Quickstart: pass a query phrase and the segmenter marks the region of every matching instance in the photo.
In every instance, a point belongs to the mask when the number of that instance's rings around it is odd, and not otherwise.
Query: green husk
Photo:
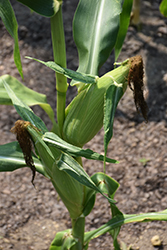
[[[114,87],[118,86],[122,88],[123,92],[125,92],[128,82],[128,77],[130,66],[129,60],[126,60],[121,66],[109,72],[103,76],[94,84],[83,90],[77,95],[66,109],[64,126],[63,127],[63,138],[68,142],[74,145],[82,147],[84,145],[94,137],[103,125],[104,111],[104,96],[109,86],[113,85]]]
[[[30,135],[35,147],[37,153],[44,167],[44,168],[57,192],[68,210],[72,219],[78,218],[81,214],[85,214],[91,212],[91,207],[88,207],[87,203],[92,199],[93,194],[94,196],[94,191],[87,187],[82,184],[65,171],[63,169],[63,164],[70,164],[68,161],[68,155],[65,156],[60,150],[56,148],[51,146],[51,147],[47,146],[43,140],[43,134],[28,122],[23,122],[23,127],[27,130]],[[71,157],[71,161],[75,164],[76,160]],[[66,158],[66,161],[63,159]]]

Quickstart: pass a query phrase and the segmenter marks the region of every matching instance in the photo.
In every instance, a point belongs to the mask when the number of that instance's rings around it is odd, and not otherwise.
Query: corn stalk
[[[11,131],[16,134],[17,141],[0,146],[0,171],[11,171],[24,167],[29,167],[32,172],[32,184],[35,185],[35,175],[37,171],[49,179],[68,210],[73,228],[57,233],[51,245],[50,250],[70,249],[75,250],[87,249],[90,240],[107,232],[112,236],[114,248],[118,250],[120,248],[117,238],[122,225],[131,222],[139,222],[155,220],[167,220],[167,211],[137,215],[125,215],[117,208],[114,196],[119,186],[117,182],[106,174],[105,162],[117,165],[118,161],[107,157],[107,148],[113,134],[113,125],[115,112],[118,104],[128,86],[132,89],[137,110],[141,113],[147,122],[147,105],[143,96],[143,62],[141,56],[136,56],[128,59],[121,63],[115,63],[115,69],[108,72],[102,76],[98,76],[99,69],[109,56],[112,50],[115,49],[115,61],[118,57],[129,25],[132,4],[133,0],[103,0],[98,2],[94,0],[80,0],[74,16],[73,25],[73,35],[79,57],[79,66],[77,71],[73,71],[66,66],[66,54],[62,10],[62,2],[57,0],[40,1],[36,0],[18,0],[39,14],[50,18],[54,61],[45,62],[31,57],[27,57],[45,65],[55,71],[57,96],[57,123],[54,116],[54,112],[47,101],[46,96],[31,90],[25,86],[15,78],[8,75],[0,76],[0,104],[13,105],[22,119],[17,121]],[[85,232],[85,218],[93,209],[97,193],[99,193],[109,202],[111,211],[111,219],[99,228],[89,232]],[[0,5],[0,15],[5,26],[15,41],[14,57],[19,73],[23,78],[17,32],[18,27],[14,12],[9,0],[1,0]],[[104,156],[89,149],[83,149],[84,145],[94,137],[103,126],[104,128]],[[86,173],[82,165],[82,157],[93,160],[99,160],[104,162],[104,171],[100,173],[94,173],[91,177]],[[42,107],[54,125],[50,133],[41,118],[36,116],[29,106],[38,105]],[[78,93],[66,108],[67,78],[71,79],[70,85],[77,87]],[[164,4],[164,0],[161,8],[165,11]]]

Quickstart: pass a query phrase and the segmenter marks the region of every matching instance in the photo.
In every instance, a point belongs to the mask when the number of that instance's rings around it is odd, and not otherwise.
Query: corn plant
[[[57,233],[49,249],[53,250],[68,249],[75,250],[88,249],[89,241],[109,231],[113,241],[114,249],[121,249],[117,238],[122,225],[133,222],[145,222],[155,220],[167,220],[167,210],[155,213],[137,214],[124,214],[117,208],[114,196],[120,184],[107,174],[106,162],[117,165],[118,161],[107,157],[107,148],[113,134],[113,124],[115,112],[119,101],[126,91],[128,86],[132,89],[137,110],[141,113],[147,122],[147,105],[143,96],[143,62],[141,56],[136,56],[128,59],[121,63],[116,63],[122,47],[129,23],[132,4],[133,0],[80,0],[73,19],[73,37],[79,54],[79,66],[76,72],[66,68],[66,54],[62,10],[62,1],[56,0],[41,1],[37,0],[18,0],[39,14],[50,18],[54,61],[42,62],[40,58],[26,57],[31,60],[35,60],[55,71],[57,96],[56,119],[52,109],[44,95],[34,91],[25,86],[15,78],[9,75],[0,76],[0,104],[13,105],[22,120],[17,121],[11,130],[16,136],[16,141],[0,146],[0,171],[11,171],[28,166],[32,172],[32,184],[35,185],[35,175],[36,171],[49,179],[68,210],[72,223],[72,228]],[[89,215],[93,209],[97,192],[110,202],[111,218],[107,223],[92,231],[85,232],[85,217]],[[9,0],[0,0],[0,15],[6,28],[14,40],[14,60],[20,74],[23,78],[22,68],[18,43],[17,26],[15,15]],[[104,156],[89,149],[83,149],[84,145],[92,139],[103,126],[104,130]],[[87,174],[82,163],[82,157],[92,160],[99,160],[104,162],[104,171],[94,173],[91,177]],[[115,54],[115,66],[113,70],[100,77],[98,76],[100,67],[104,64],[113,49]],[[37,104],[43,108],[53,125],[50,132],[43,121],[29,107]],[[66,94],[68,87],[67,78],[71,80],[70,85],[77,87],[78,93],[66,108]]]

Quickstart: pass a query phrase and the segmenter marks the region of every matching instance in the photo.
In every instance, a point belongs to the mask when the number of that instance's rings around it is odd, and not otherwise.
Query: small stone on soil
[[[162,242],[160,239],[159,235],[156,235],[152,237],[151,241],[152,245],[158,247],[156,246],[161,246]]]

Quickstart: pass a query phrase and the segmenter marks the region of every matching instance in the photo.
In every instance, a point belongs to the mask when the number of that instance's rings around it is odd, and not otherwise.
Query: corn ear
[[[70,217],[74,219],[78,217],[82,214],[85,207],[87,201],[90,197],[90,189],[86,187],[73,178],[64,171],[60,170],[57,165],[58,163],[61,164],[61,158],[62,152],[56,148],[51,146],[47,146],[43,140],[43,134],[42,134],[38,131],[29,123],[28,124],[27,129],[33,141],[38,154],[44,166],[44,168],[46,172],[49,176],[52,183],[63,202],[68,210],[70,214]]]
[[[101,128],[103,126],[104,110],[104,96],[107,90],[112,84],[115,89],[115,86],[122,88],[123,93],[125,92],[127,85],[127,80],[129,72],[130,66],[129,62],[127,59],[121,66],[109,72],[100,78],[98,79],[97,83],[91,85],[87,88],[83,90],[77,95],[66,109],[66,116],[63,128],[63,138],[68,142],[74,145],[81,147],[93,138]]]
[[[84,186],[82,185],[70,176],[65,172],[58,169],[55,162],[53,166],[53,170],[52,177],[53,177],[52,182],[55,188],[62,200],[68,210],[70,214],[70,217],[74,219],[78,217],[82,214],[84,206],[83,202],[84,196]]]

